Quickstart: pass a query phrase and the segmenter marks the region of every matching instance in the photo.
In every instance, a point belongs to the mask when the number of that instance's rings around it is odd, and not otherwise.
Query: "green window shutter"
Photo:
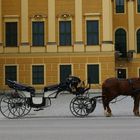
[[[5,30],[6,28],[5,34],[6,32],[6,47],[16,47],[17,45],[17,22],[8,22],[6,23],[6,27]]]
[[[60,46],[70,46],[71,44],[71,21],[60,21],[59,24],[59,38]]]
[[[32,84],[44,84],[44,66],[42,65],[36,65],[32,66]]]
[[[116,13],[124,13],[124,0],[116,0]]]
[[[67,79],[70,74],[71,76],[71,65],[60,65],[60,82],[64,82],[66,79],[66,77]]]
[[[32,45],[35,46],[44,46],[44,22],[33,22],[32,25]]]
[[[99,82],[99,65],[97,64],[92,64],[87,66],[88,79],[88,83],[91,84],[98,84]]]
[[[87,45],[98,45],[99,43],[99,24],[98,20],[87,20],[87,28],[86,26],[87,30]]]
[[[5,66],[5,84],[7,84],[7,81],[8,79],[13,81],[17,81],[17,66]]]

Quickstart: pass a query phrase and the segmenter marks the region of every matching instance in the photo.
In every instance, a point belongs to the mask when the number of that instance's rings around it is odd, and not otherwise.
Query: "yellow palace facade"
[[[14,80],[23,83],[34,86],[39,89],[45,86],[63,81],[68,75],[74,75],[79,77],[83,80],[87,80],[92,86],[98,88],[101,83],[109,77],[127,78],[132,77],[140,77],[140,0],[0,0],[0,89],[6,89],[6,79]]]

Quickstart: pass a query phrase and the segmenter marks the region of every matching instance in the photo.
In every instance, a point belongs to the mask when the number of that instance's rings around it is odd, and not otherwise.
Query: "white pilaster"
[[[134,35],[135,37],[134,24],[134,1],[133,0],[129,0],[128,3],[128,45],[129,43],[128,47],[129,45],[129,50],[127,51],[131,50],[135,50],[135,42]]]
[[[50,52],[56,52],[57,51],[56,38],[56,30],[55,27],[56,29],[55,24],[56,19],[55,16],[55,0],[48,0],[48,36],[47,51]]]
[[[0,47],[2,47],[2,0],[0,0]]]
[[[102,6],[103,10],[102,8],[103,20],[103,34],[102,47],[102,51],[112,51],[114,50],[112,42],[112,0],[102,0]]]
[[[75,36],[74,51],[78,52],[76,51],[84,51],[83,39],[82,24],[82,0],[75,0]]]
[[[28,20],[29,20],[28,13],[28,0],[21,0],[21,42],[20,51],[22,52],[26,52],[30,51],[29,40],[29,28],[28,23],[29,25]]]

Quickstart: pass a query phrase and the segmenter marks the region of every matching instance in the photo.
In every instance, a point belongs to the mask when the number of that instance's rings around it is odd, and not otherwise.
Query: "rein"
[[[122,97],[122,98],[118,100],[117,98],[113,99],[116,101],[113,101],[109,102],[113,104],[119,102],[128,97],[129,96],[124,96],[126,97]],[[103,96],[100,96],[96,97],[98,98],[95,97],[97,102],[100,103],[102,103],[102,98],[99,98]]]
[[[117,100],[117,98],[113,100],[116,100],[114,101],[109,102],[113,104],[119,102],[128,97],[129,96],[125,96],[125,97],[120,98],[122,99]]]

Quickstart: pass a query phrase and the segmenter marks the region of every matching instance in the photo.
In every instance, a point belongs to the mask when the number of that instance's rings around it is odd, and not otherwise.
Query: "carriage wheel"
[[[0,110],[3,115],[7,118],[14,118],[15,117],[13,113],[11,112],[9,108],[10,100],[11,97],[9,95],[5,95],[1,97],[0,104]]]
[[[89,98],[84,96],[77,96],[73,98],[70,103],[70,110],[73,115],[77,117],[83,117],[87,116],[90,112],[89,113],[89,108],[90,110],[92,105]]]
[[[15,118],[22,117],[24,114],[26,109],[26,105],[25,98],[22,94],[14,93],[10,94],[9,94],[2,96],[2,97],[0,101],[0,110],[3,115],[7,118]]]
[[[95,99],[94,97],[90,99],[91,104],[91,108],[89,108],[87,109],[88,113],[91,113],[95,110],[97,101],[96,102],[96,97]]]
[[[32,108],[31,107],[29,103],[29,102],[28,98],[25,98],[25,104],[24,102],[25,109],[24,114],[22,116],[28,115],[30,112]]]

